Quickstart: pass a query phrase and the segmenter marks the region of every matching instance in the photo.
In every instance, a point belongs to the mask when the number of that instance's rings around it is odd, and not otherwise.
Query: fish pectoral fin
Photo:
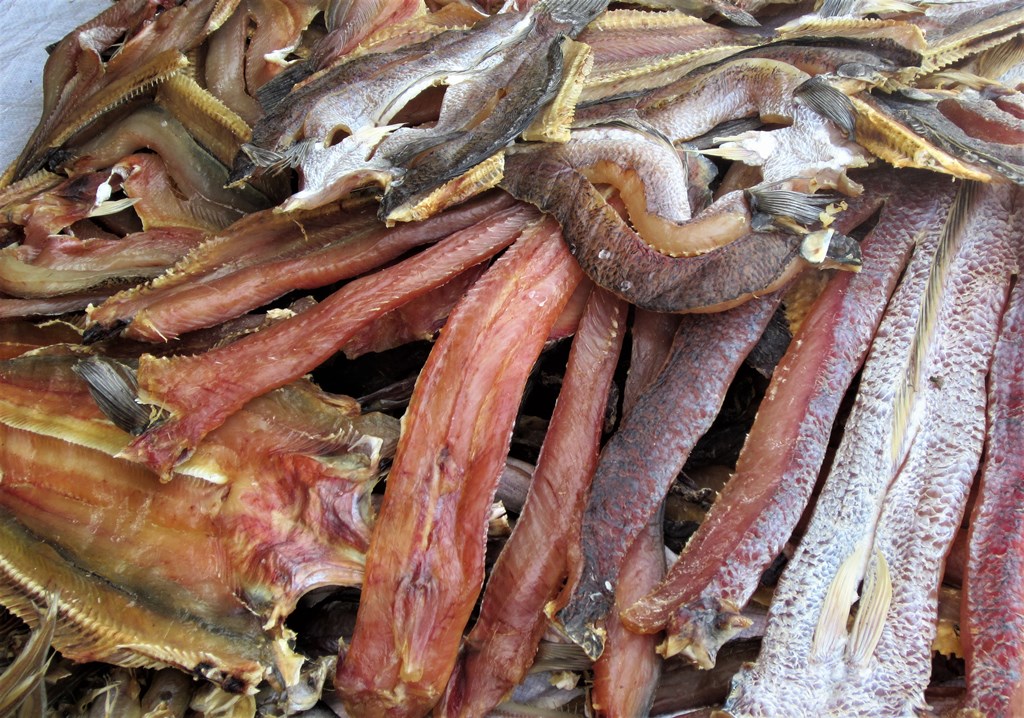
[[[866,573],[859,608],[850,635],[850,639],[847,648],[847,660],[855,666],[862,668],[866,666],[880,639],[893,594],[889,568],[884,555],[876,549]]]
[[[828,194],[816,195],[784,189],[752,188],[747,191],[750,201],[751,207],[754,211],[778,217],[790,218],[800,225],[811,225],[820,221],[822,213],[828,205],[832,204],[836,199],[835,195]]]
[[[856,114],[851,100],[847,95],[820,77],[812,77],[794,90],[794,97],[803,102],[818,114],[833,122],[845,132],[847,139],[853,141],[855,132]]]
[[[138,398],[139,387],[134,370],[129,366],[101,356],[93,356],[76,363],[72,368],[87,384],[91,395],[103,413],[119,428],[137,437],[162,420],[162,414],[154,407],[141,403]]]
[[[847,635],[847,624],[851,607],[857,598],[857,587],[861,578],[861,551],[855,550],[840,566],[829,587],[812,639],[811,656],[816,659],[823,659],[836,652]]]

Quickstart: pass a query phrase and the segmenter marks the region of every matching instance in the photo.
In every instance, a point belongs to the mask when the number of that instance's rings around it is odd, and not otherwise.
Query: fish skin
[[[583,519],[580,544],[583,559],[582,576],[571,588],[566,606],[556,615],[569,636],[595,660],[603,650],[603,619],[614,605],[614,593],[627,549],[656,511],[697,439],[709,428],[737,368],[763,332],[781,298],[777,292],[728,311],[712,315],[684,315],[664,367],[602,450]]]
[[[211,93],[251,126],[261,118],[263,111],[247,86],[245,75],[247,35],[251,27],[249,10],[251,5],[247,0],[241,0],[239,9],[219,28],[210,37],[206,45],[204,76],[206,86]]]
[[[845,392],[862,363],[881,316],[920,231],[949,205],[954,190],[948,183],[919,172],[887,187],[884,175],[861,178],[874,192],[890,194],[875,229],[861,242],[865,266],[858,274],[844,273],[833,276],[792,341],[789,352],[778,365],[730,481],[660,587],[623,613],[629,628],[651,633],[669,625],[665,651],[670,656],[684,649],[691,658],[705,656],[713,663],[719,647],[728,640],[731,624],[726,606],[743,607],[757,588],[761,575],[789,538],[810,497],[824,456],[831,426]],[[872,213],[876,203],[867,203],[866,214]]]
[[[538,3],[526,13],[510,12],[488,17],[467,30],[448,30],[425,41],[389,54],[366,54],[295,87],[255,128],[252,145],[243,147],[231,176],[233,182],[251,176],[259,167],[296,166],[302,177],[301,191],[285,202],[281,210],[316,207],[369,183],[385,188],[379,216],[389,223],[401,218],[441,186],[498,153],[525,130],[562,84],[562,39],[574,37],[604,6],[607,0],[552,0]],[[411,129],[389,145],[380,142],[397,127],[388,124],[405,105],[432,85],[477,84],[476,92],[457,91],[443,101],[438,126]],[[339,76],[348,74],[349,82],[338,84]],[[482,92],[487,100],[481,105],[476,99]],[[337,133],[347,134],[338,142]]]
[[[818,716],[843,665],[842,656],[811,657],[813,638],[831,581],[842,564],[862,541],[863,528],[874,523],[894,471],[887,444],[880,449],[872,445],[891,441],[893,408],[917,319],[920,304],[944,217],[938,216],[920,232],[911,260],[888,304],[866,360],[856,402],[850,415],[826,487],[817,500],[813,519],[777,587],[758,662],[740,671],[724,710],[731,716],[775,715],[796,718]]]
[[[926,247],[939,245],[934,236],[923,238],[880,326],[839,451],[806,533],[777,590],[759,663],[741,672],[725,709],[733,716],[762,715],[815,716],[834,710],[836,715],[860,715],[868,699],[880,715],[905,715],[921,706],[930,668],[935,593],[945,553],[955,534],[980,451],[983,427],[984,377],[1009,274],[1008,232],[998,210],[991,212],[1010,189],[1005,186],[985,186],[979,204],[966,215],[973,224],[943,286],[951,287],[941,298],[931,295],[932,253]],[[855,594],[844,600],[831,599],[837,612],[835,623],[823,628],[833,639],[822,641],[820,618],[830,586],[845,562],[855,582],[871,555],[882,553],[891,569],[893,597],[877,648],[860,662],[850,658],[844,619]],[[913,346],[924,363],[916,391],[904,398],[909,357]],[[980,271],[982,248],[993,249],[993,262],[985,281],[973,282]],[[920,334],[925,319],[940,300],[935,334]],[[943,239],[944,252],[957,250],[961,226],[951,223],[953,239]],[[950,362],[963,361],[972,371],[950,371]],[[956,203],[949,223],[961,222]],[[922,483],[936,476],[933,489]],[[981,329],[977,335],[969,326],[973,321]]]
[[[382,198],[379,215],[386,221],[406,206],[448,181],[468,171],[509,144],[530,125],[545,103],[554,97],[562,81],[562,49],[560,40],[552,41],[539,31],[522,41],[517,49],[527,58],[517,67],[513,60],[502,64],[516,68],[504,88],[504,93],[485,118],[471,128],[462,131],[455,137],[433,147],[417,156],[411,167],[408,162],[394,162],[408,168],[401,174],[401,182],[390,185]],[[488,83],[489,75],[502,72],[500,67],[480,79],[480,84]],[[381,148],[383,156],[388,157],[387,149]],[[446,109],[442,103],[442,116]]]
[[[596,283],[642,308],[662,312],[709,312],[734,307],[784,284],[805,267],[799,253],[800,236],[784,232],[750,232],[718,249],[695,257],[673,258],[653,250],[605,201],[590,182],[556,153],[546,149],[542,152],[516,152],[508,155],[502,187],[518,198],[531,202],[558,219],[570,249],[588,275]]]
[[[570,141],[556,150],[557,154],[594,184],[604,183],[615,186],[625,204],[630,221],[647,243],[672,256],[693,256],[738,238],[749,228],[749,213],[739,192],[723,203],[722,215],[736,215],[733,221],[727,216],[720,221],[727,227],[719,232],[725,236],[719,240],[709,221],[706,226],[690,227],[691,211],[688,199],[688,176],[680,156],[672,146],[656,137],[628,128],[603,126],[574,130]]]
[[[203,241],[205,234],[195,229],[169,227],[139,232],[117,239],[96,238],[83,240],[70,235],[53,235],[44,247],[35,249],[22,244],[0,248],[0,290],[13,296],[40,299],[133,284],[143,278],[160,273]]]
[[[95,171],[115,165],[128,155],[144,150],[152,150],[162,159],[169,175],[174,181],[180,193],[189,199],[193,213],[205,219],[207,224],[219,230],[245,214],[263,209],[271,205],[270,200],[257,190],[247,185],[235,188],[225,188],[228,178],[227,169],[191,137],[182,125],[160,106],[150,106],[139,110],[107,127],[88,142],[76,148],[73,157],[63,169],[72,173]]]
[[[1024,395],[1021,379],[1024,375],[1024,283],[1017,281],[1012,291],[995,349],[989,384],[988,430],[986,449],[975,507],[969,521],[970,546],[966,580],[960,620],[960,639],[967,667],[967,689],[959,707],[952,714],[959,718],[983,715],[1019,715],[1024,709],[1021,667],[1024,663],[1024,625],[1024,610],[1021,605],[1023,571],[1019,567],[1024,535],[1024,524],[1021,520],[1022,491],[1021,426],[1016,416]],[[1014,199],[1014,215],[1019,228],[1023,199],[1019,190]]]
[[[765,59],[752,58],[733,60],[705,71],[699,72],[650,95],[638,103],[637,110],[639,117],[674,143],[685,141],[701,135],[727,120],[756,114],[765,122],[787,123],[792,120],[794,105],[793,93],[809,76],[788,63]]]
[[[931,677],[937,594],[946,554],[959,529],[972,482],[980,460],[985,432],[986,378],[1016,259],[1016,234],[1010,221],[1014,188],[1004,185],[981,185],[977,189],[963,222],[960,250],[950,268],[936,322],[935,337],[923,365],[918,400],[924,405],[919,430],[904,463],[889,490],[873,538],[873,549],[885,555],[892,575],[893,595],[877,646],[868,662],[836,687],[827,710],[838,716],[858,716],[868,709],[878,716],[906,716],[924,704],[924,692]]]
[[[708,23],[688,14],[679,11],[659,12],[619,8],[606,11],[586,27],[576,39],[591,46],[594,52],[595,67],[599,72],[612,65],[620,65],[634,60],[651,58],[694,51],[715,43],[740,44],[745,36],[732,30]]]
[[[991,175],[1002,176],[1014,183],[1024,184],[1024,149],[1013,136],[1009,143],[988,140],[982,134],[989,128],[972,110],[973,103],[967,97],[951,98],[943,101],[914,98],[914,99],[875,95],[873,101],[896,121],[908,127],[918,135],[942,150]],[[1022,123],[1009,115],[1002,119],[1006,126],[1004,131],[1021,133]],[[948,115],[958,116],[963,113],[963,125],[959,125],[951,120]],[[944,113],[940,107],[946,108]]]

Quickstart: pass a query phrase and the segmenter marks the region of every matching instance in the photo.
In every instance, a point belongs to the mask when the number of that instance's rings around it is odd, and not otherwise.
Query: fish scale
[[[861,716],[869,705],[876,716],[908,716],[924,704],[923,693],[931,673],[931,643],[934,632],[937,591],[946,554],[959,526],[981,453],[985,427],[986,377],[1015,260],[1011,229],[1008,221],[1011,186],[980,186],[963,228],[963,245],[950,270],[930,356],[924,362],[919,400],[924,406],[924,416],[905,463],[886,497],[873,545],[886,556],[892,571],[893,597],[874,657],[863,671],[853,671],[837,688],[828,711],[838,716]]]
[[[725,708],[733,716],[777,715],[782,716],[818,716],[833,685],[842,674],[842,653],[817,657],[813,655],[814,636],[831,585],[845,560],[856,551],[861,554],[860,564],[867,560],[864,527],[874,525],[893,472],[888,446],[892,432],[892,414],[903,370],[939,236],[939,226],[923,232],[902,281],[894,293],[874,339],[859,388],[857,400],[847,423],[831,474],[819,498],[810,525],[775,592],[760,658],[755,665],[740,670]],[[845,643],[845,631],[839,644]]]

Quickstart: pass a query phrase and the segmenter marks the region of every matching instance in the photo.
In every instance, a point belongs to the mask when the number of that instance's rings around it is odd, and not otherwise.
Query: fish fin
[[[593,663],[580,646],[573,643],[559,643],[541,640],[534,662],[530,669],[531,673],[546,671],[580,671],[589,669]]]
[[[862,15],[874,14],[879,15],[904,14],[923,14],[925,11],[924,4],[917,4],[900,0],[870,0],[862,9]]]
[[[760,27],[760,22],[752,15],[734,3],[723,0],[711,0],[710,7],[725,18],[737,25],[744,27]]]
[[[931,266],[928,280],[921,304],[904,373],[904,380],[897,389],[894,405],[890,453],[893,468],[901,465],[909,443],[912,413],[920,384],[921,372],[934,336],[938,314],[952,261],[957,252],[963,233],[963,225],[975,193],[975,183],[963,182],[947,216]]]
[[[863,586],[859,608],[853,624],[847,649],[848,660],[854,665],[861,668],[866,667],[881,637],[893,593],[890,573],[884,554],[876,550],[868,567]]]
[[[812,639],[811,656],[820,659],[826,658],[837,650],[842,639],[847,633],[847,623],[851,607],[857,596],[856,589],[860,579],[860,571],[859,567],[860,551],[854,551],[840,566],[829,587]]]
[[[302,140],[281,151],[259,147],[250,143],[243,144],[241,150],[251,161],[255,166],[271,173],[277,173],[287,168],[299,166],[311,150],[315,140]],[[228,180],[234,180],[232,175]]]
[[[854,11],[855,0],[824,0],[817,9],[817,15],[822,18],[841,17],[852,15]]]
[[[852,102],[846,94],[836,88],[820,77],[813,77],[800,85],[794,92],[794,96],[820,115],[836,124],[844,131],[848,139],[853,141],[855,133],[856,116]]]
[[[307,78],[313,73],[314,65],[311,60],[305,60],[292,65],[259,88],[255,94],[256,100],[267,114],[289,95],[294,86]]]
[[[139,198],[125,198],[117,200],[109,200],[100,203],[93,208],[88,215],[89,218],[112,215],[131,207],[139,201]]]
[[[135,436],[139,436],[156,423],[157,419],[153,412],[153,407],[141,403],[138,399],[138,384],[134,371],[128,366],[104,357],[92,356],[75,364],[73,370],[87,383],[90,393],[103,413],[119,428]]]
[[[47,655],[57,624],[59,597],[52,593],[48,597],[48,607],[45,613],[40,612],[37,625],[21,651],[0,676],[0,715],[12,715],[27,703],[32,703],[34,698],[45,691],[45,675],[49,662]]]
[[[835,197],[827,194],[815,195],[788,190],[776,189],[764,189],[752,188],[747,191],[752,209],[770,215],[790,218],[802,225],[809,225],[819,221],[823,209],[835,201]]]

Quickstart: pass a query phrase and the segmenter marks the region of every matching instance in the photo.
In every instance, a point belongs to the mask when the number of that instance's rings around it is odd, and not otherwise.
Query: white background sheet
[[[45,47],[59,40],[71,30],[98,14],[110,4],[107,0],[0,0],[0,123],[0,173],[16,158],[39,119],[42,101],[42,74],[47,57]]]

